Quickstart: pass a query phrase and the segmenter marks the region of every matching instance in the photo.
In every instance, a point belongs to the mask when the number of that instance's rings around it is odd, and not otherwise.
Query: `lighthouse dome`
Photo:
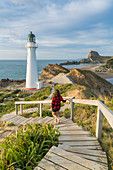
[[[29,35],[28,33],[27,41],[28,39],[28,42],[34,42],[35,44],[35,36],[31,31]]]

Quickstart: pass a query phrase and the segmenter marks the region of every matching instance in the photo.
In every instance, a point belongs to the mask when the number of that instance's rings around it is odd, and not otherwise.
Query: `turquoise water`
[[[25,79],[26,77],[26,67],[27,61],[25,60],[0,60],[0,79],[7,79],[5,78],[14,79]],[[66,60],[60,60],[62,61],[56,60],[38,60],[37,62],[37,66],[38,74],[40,77],[43,67],[48,65],[49,64],[53,64],[63,62]]]
[[[26,77],[26,67],[27,61],[25,60],[0,60],[0,79],[7,79],[5,78],[14,79],[25,79]],[[59,64],[59,63],[67,61],[68,60],[37,60],[37,64],[38,76],[40,76],[45,65],[46,67],[49,64],[57,64],[55,63]],[[72,68],[84,67],[89,64],[81,64],[79,65],[74,65],[64,66],[67,68]],[[107,81],[111,82],[113,85],[113,79],[107,79]],[[80,60],[79,58],[78,61]],[[69,60],[72,61],[74,60]]]
[[[26,67],[27,61],[25,60],[0,60],[0,79],[7,79],[5,78],[14,79],[25,79],[26,77]],[[42,69],[49,64],[57,64],[55,63],[59,64],[59,63],[67,61],[68,60],[37,60],[37,66],[38,76],[40,76],[42,72]],[[78,65],[74,65],[75,67]],[[78,61],[80,60],[79,58]],[[72,61],[71,59],[70,61]],[[80,65],[79,66],[80,68]]]

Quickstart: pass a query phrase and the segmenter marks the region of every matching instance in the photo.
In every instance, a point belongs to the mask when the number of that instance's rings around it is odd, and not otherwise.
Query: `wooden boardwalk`
[[[90,132],[89,132],[85,130],[81,127],[74,123],[69,119],[67,119],[63,117],[61,117],[61,122],[59,125],[55,125],[56,128],[59,127],[59,131],[63,134],[59,137],[59,143],[58,147],[53,146],[41,161],[37,167],[36,166],[35,170],[42,170],[40,169],[49,170],[64,170],[62,169],[71,170],[87,170],[85,169],[101,170],[108,169],[106,154],[107,153],[103,152],[101,147],[99,143],[95,137],[91,136]],[[12,114],[8,114],[3,116],[0,120],[4,120],[7,122],[12,122],[16,125],[24,125],[27,123],[53,123],[53,117],[48,117],[42,118],[38,117],[32,118],[25,118],[21,116],[17,115],[16,115]]]

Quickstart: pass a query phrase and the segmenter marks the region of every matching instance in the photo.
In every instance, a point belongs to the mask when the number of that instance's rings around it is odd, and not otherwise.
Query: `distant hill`
[[[105,63],[109,60],[113,58],[113,56],[100,56],[98,52],[94,51],[91,51],[91,53],[90,51],[87,59],[80,60],[82,61],[79,62],[84,63]]]
[[[113,70],[113,59],[111,59],[107,61],[106,66],[108,68],[112,68]]]
[[[113,85],[93,72],[88,70],[85,70],[75,69],[71,71],[69,72],[71,73],[66,74],[77,84],[82,85],[90,89],[91,89],[91,90],[94,94],[98,96],[100,95],[104,97],[105,96],[109,96],[109,97],[113,95]]]

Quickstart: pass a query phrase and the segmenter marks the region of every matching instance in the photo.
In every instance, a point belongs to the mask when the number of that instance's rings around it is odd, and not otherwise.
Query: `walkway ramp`
[[[91,135],[90,132],[87,131],[83,128],[74,123],[69,119],[67,119],[63,117],[61,117],[61,123],[59,124],[54,125],[57,129],[58,127],[61,134],[59,138],[59,143],[58,147],[53,146],[41,161],[35,169],[35,170],[39,170],[43,169],[48,170],[65,170],[63,169],[70,170],[84,170],[88,169],[99,170],[106,170],[108,169],[106,153],[102,151],[102,149],[99,143],[96,138]],[[53,123],[54,119],[53,117],[48,117],[48,116],[44,118],[36,117],[35,118],[29,117],[31,118],[26,118],[12,114],[13,115],[9,114],[4,116],[0,119],[8,122],[12,122],[16,125],[24,125],[27,123]]]
[[[61,119],[61,124],[55,126],[57,127],[55,128],[59,127],[59,131],[62,133],[60,137],[59,138],[59,143],[58,147],[53,146],[41,161],[38,166],[38,167],[35,168],[35,170],[41,169],[54,170],[60,169],[79,170],[91,169],[100,170],[107,170],[108,168],[107,162],[106,153],[102,151],[102,149],[99,143],[95,137],[91,136],[90,132],[87,131],[81,127],[74,123],[70,120],[63,117]]]

